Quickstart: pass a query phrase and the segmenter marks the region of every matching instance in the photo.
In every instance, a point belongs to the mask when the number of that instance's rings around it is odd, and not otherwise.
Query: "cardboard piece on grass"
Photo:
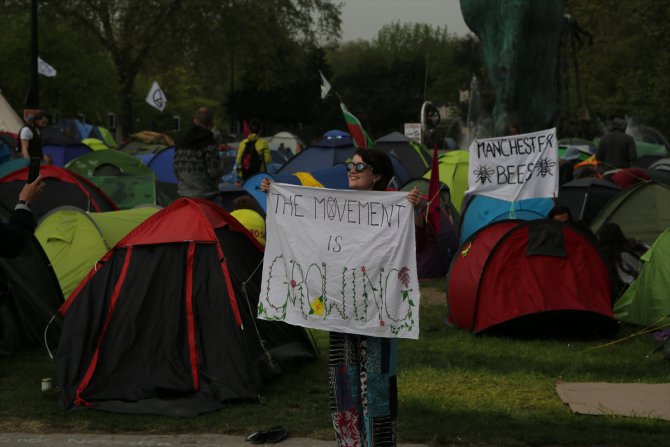
[[[613,383],[567,383],[558,381],[556,385],[556,390],[562,401],[568,404],[573,412],[581,414],[602,415],[616,415],[670,420],[670,384]]]

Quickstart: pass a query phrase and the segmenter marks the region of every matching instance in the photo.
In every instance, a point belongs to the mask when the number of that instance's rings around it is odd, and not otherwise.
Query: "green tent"
[[[670,322],[670,227],[661,234],[653,245],[641,258],[645,263],[639,277],[632,283],[615,304],[614,312],[617,319],[642,326],[666,324]]]
[[[67,298],[102,256],[130,231],[157,211],[159,207],[143,207],[127,210],[98,213],[87,213],[79,208],[69,207],[61,207],[54,210],[42,218],[36,230],[35,235],[50,261],[58,279],[64,297]]]
[[[140,159],[122,151],[114,150],[102,150],[89,152],[72,160],[65,165],[65,168],[76,173],[86,177],[99,176],[121,175],[136,176],[149,176],[153,174],[150,168],[144,165]]]
[[[462,211],[462,203],[464,199],[464,195],[468,188],[468,178],[469,152],[464,150],[453,150],[446,153],[439,157],[439,171],[440,181],[449,187],[452,204],[459,213]],[[429,169],[423,177],[427,179],[431,178],[431,170]]]
[[[140,159],[122,151],[114,150],[101,150],[87,153],[72,160],[65,165],[67,169],[85,177],[99,187],[117,204],[120,209],[130,209],[140,205],[163,203],[163,201],[157,199],[156,182],[155,175],[151,169],[143,164]]]
[[[661,144],[656,144],[637,140],[635,141],[636,147],[636,151],[639,158],[646,156],[654,156],[663,157],[668,155],[668,151],[665,146]],[[600,137],[593,140],[594,145],[597,147],[600,141]]]
[[[618,224],[625,235],[639,240],[651,245],[663,231],[670,227],[670,186],[652,181],[647,182],[640,182],[623,190],[608,202],[592,220],[590,227],[593,232],[597,233],[601,226],[607,222],[614,222]]]

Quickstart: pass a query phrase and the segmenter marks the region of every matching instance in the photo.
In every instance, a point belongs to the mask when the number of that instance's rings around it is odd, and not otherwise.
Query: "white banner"
[[[522,199],[557,196],[559,183],[558,168],[558,150],[556,138],[556,128],[533,133],[478,140],[474,139],[469,149],[469,173],[468,180],[469,188],[466,194],[476,194],[513,202]]]
[[[404,192],[390,192],[337,190],[272,183],[268,194],[265,250],[262,284],[257,317],[267,320],[277,320],[304,327],[381,337],[419,338],[419,289],[416,264],[413,209]]]
[[[162,112],[166,106],[167,100],[164,94],[156,81],[154,81],[146,98],[146,102],[150,105],[158,109]]]
[[[38,73],[43,75],[47,77],[53,77],[57,76],[57,71],[50,65],[38,56]]]

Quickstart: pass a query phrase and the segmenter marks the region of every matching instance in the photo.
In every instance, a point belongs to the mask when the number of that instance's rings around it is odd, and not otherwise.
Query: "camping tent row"
[[[189,416],[221,408],[226,401],[257,398],[263,381],[289,368],[295,361],[314,358],[315,350],[304,329],[282,323],[255,320],[261,283],[259,264],[263,257],[262,249],[252,235],[222,208],[207,200],[179,199],[170,206],[155,213],[124,237],[101,258],[58,310],[63,320],[56,361],[62,403],[67,408],[96,408],[122,412],[163,414]]]

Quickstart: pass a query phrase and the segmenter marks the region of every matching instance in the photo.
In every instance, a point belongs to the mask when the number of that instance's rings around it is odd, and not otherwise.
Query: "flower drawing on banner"
[[[399,280],[406,288],[409,287],[410,279],[409,272],[409,268],[405,266],[399,270],[398,274],[398,278]]]
[[[323,316],[325,311],[325,305],[323,299],[323,297],[319,296],[320,297],[316,297],[311,301],[310,306],[311,308],[309,314],[312,315],[316,315]]]
[[[384,320],[380,320],[379,323],[379,325],[383,327],[385,324]]]
[[[476,169],[472,171],[477,178],[477,182],[484,184],[488,181],[488,182],[493,183],[491,177],[495,172],[494,170],[485,165],[481,165]]]
[[[366,272],[366,268],[365,266],[361,266],[360,268],[362,273],[365,273]]]
[[[533,170],[536,170],[540,176],[545,177],[548,175],[553,175],[552,169],[556,164],[556,162],[547,158],[541,158],[535,166]]]
[[[295,280],[292,279],[290,282],[290,286],[293,288],[295,288],[297,284]]]

